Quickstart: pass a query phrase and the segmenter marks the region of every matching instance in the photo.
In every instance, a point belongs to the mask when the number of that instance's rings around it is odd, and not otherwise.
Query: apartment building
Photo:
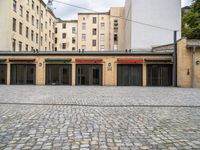
[[[0,47],[0,51],[23,51],[40,50],[51,51],[55,49],[54,42],[55,37],[54,32],[56,18],[50,9],[48,9],[45,3],[41,0],[1,0],[0,3],[0,42],[1,40]]]
[[[55,31],[55,51],[74,51],[78,49],[77,46],[78,48],[77,32],[78,34],[78,21],[76,20],[68,20],[64,21],[60,19],[58,19],[56,24]]]
[[[79,13],[78,16],[78,49],[83,50],[95,51],[116,50],[122,50],[124,47],[124,20],[119,18],[123,17],[124,9],[125,8],[111,8],[109,12],[93,13]]]
[[[124,18],[128,18],[127,19],[125,23],[125,48],[128,49],[150,49],[151,47],[173,43],[173,31],[176,30],[178,31],[178,39],[182,38],[181,37],[181,0],[173,0],[169,1],[165,0],[166,1],[158,0],[126,0],[125,3],[125,13]]]

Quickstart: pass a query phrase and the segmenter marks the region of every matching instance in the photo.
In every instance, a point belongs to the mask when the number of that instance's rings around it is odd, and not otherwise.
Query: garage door
[[[117,82],[118,86],[142,86],[142,65],[138,64],[132,64],[134,65],[130,64],[131,65],[125,64],[121,64],[117,65]]]
[[[0,65],[0,84],[6,84],[7,76],[7,66],[5,65]]]
[[[153,64],[151,65],[147,65],[147,85],[150,86],[172,86],[172,65],[165,65]]]
[[[102,65],[100,64],[93,65],[87,64],[80,64],[82,65],[77,65],[76,68],[76,84],[79,85],[102,85]]]
[[[22,85],[26,84],[31,85],[37,84],[36,83],[36,65],[22,64],[20,64],[15,65],[11,65],[11,84]]]
[[[46,65],[46,84],[49,85],[71,85],[72,77],[71,65],[63,65],[55,64],[57,65],[50,64],[48,65]]]

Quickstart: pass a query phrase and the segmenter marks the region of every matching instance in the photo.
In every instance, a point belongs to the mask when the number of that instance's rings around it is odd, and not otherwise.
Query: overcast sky
[[[123,7],[124,5],[125,0],[58,0],[56,1],[61,1],[67,3],[90,9],[97,11],[108,11],[110,7],[116,7],[118,6]],[[68,6],[55,2],[54,3],[54,11],[55,15],[59,18],[66,19],[77,19],[77,13],[80,12],[84,12],[84,10]],[[192,0],[182,0],[182,6],[185,6],[190,4]],[[42,0],[46,3],[49,1],[47,0]]]

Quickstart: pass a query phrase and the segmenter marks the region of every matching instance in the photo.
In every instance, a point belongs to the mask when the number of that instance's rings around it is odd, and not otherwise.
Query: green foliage
[[[182,15],[182,37],[187,37],[189,39],[200,39],[200,0],[194,0],[193,4],[191,6],[190,10],[185,12],[183,10]]]

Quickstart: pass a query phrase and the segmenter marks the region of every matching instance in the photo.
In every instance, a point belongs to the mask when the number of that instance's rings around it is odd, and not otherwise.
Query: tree
[[[187,11],[182,11],[182,37],[187,37],[189,39],[200,39],[200,0],[194,0],[189,10]]]

